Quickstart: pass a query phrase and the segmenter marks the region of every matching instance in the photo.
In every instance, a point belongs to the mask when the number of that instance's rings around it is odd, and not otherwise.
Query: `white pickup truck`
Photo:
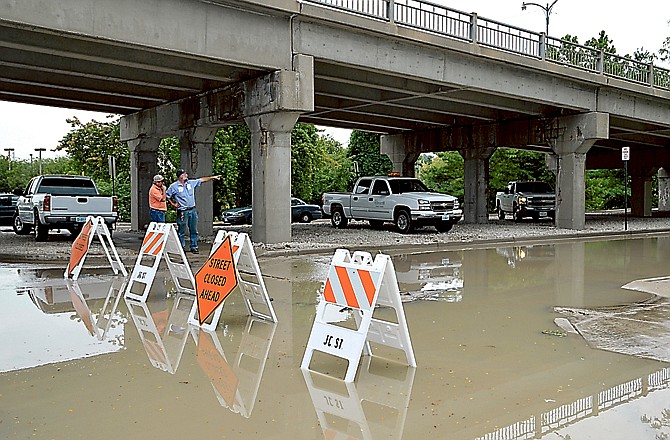
[[[27,234],[33,229],[36,241],[46,241],[50,229],[68,229],[74,237],[78,234],[86,220],[87,216],[102,216],[111,231],[117,221],[118,213],[117,200],[115,196],[105,196],[99,195],[97,187],[91,178],[87,177],[67,175],[45,175],[32,178],[19,198],[13,221],[13,227],[15,232],[20,235]]]
[[[406,177],[376,176],[358,178],[352,193],[324,193],[322,197],[322,208],[325,214],[331,216],[331,222],[334,227],[345,228],[350,220],[367,220],[373,228],[381,228],[384,222],[393,222],[400,233],[408,233],[416,226],[433,226],[440,232],[447,232],[463,217],[457,198],[450,195],[432,192],[418,179]]]
[[[506,213],[510,213],[515,221],[520,221],[525,217],[531,217],[536,220],[543,218],[555,218],[556,202],[555,190],[548,183],[540,181],[513,181],[508,183],[507,188],[503,191],[496,193],[496,208],[499,220],[504,220]]]

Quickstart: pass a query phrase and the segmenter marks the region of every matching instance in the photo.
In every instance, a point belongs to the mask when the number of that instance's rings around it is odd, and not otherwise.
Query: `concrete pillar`
[[[670,211],[670,173],[664,168],[660,168],[657,173],[658,183],[658,208],[659,212],[665,212]]]
[[[560,117],[559,122],[560,133],[553,147],[554,152],[557,156],[557,202],[556,223],[557,227],[580,230],[585,228],[585,168],[586,154],[593,144],[600,139],[607,139],[609,134],[609,114],[593,112],[584,114]]]
[[[463,221],[466,223],[483,224],[488,223],[487,195],[489,175],[488,171],[489,160],[496,148],[492,147],[479,148],[475,147],[468,147],[458,150],[464,159],[464,204],[463,208],[464,216]]]
[[[157,172],[158,168],[157,163],[157,152],[161,139],[144,137],[126,141],[130,151],[131,204],[131,230],[135,231],[144,230],[150,222],[148,191],[153,183],[153,177]]]
[[[631,175],[631,194],[630,198],[631,210],[631,215],[637,217],[651,217],[652,213],[652,184],[651,177],[642,175]]]
[[[217,129],[212,127],[200,127],[186,130],[179,136],[180,146],[180,167],[186,170],[189,174],[189,178],[205,177],[213,175],[213,144]],[[213,198],[215,181],[211,181],[201,185],[195,192],[198,217],[198,232],[201,237],[210,237],[214,236],[213,223],[214,216],[213,209]]]
[[[405,136],[401,135],[383,135],[380,139],[380,153],[386,155],[391,159],[393,166],[393,172],[404,175],[406,158],[407,157],[405,143]],[[412,176],[414,175],[413,170],[413,162],[412,165]]]
[[[291,131],[299,116],[300,112],[273,112],[244,118],[251,132],[252,192],[252,207],[253,211],[252,234],[253,241],[271,244],[291,241],[290,205],[291,189]]]

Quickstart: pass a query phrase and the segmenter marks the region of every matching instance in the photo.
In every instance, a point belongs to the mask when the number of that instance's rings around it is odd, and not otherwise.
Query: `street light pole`
[[[531,2],[523,2],[521,9],[526,11],[527,6],[535,6],[540,8],[544,11],[546,19],[546,26],[545,35],[549,35],[549,20],[552,10],[554,6],[558,0],[554,0],[551,4],[547,3],[546,6],[537,3]]]
[[[15,149],[13,148],[6,148],[3,150],[7,152],[8,164],[8,170],[11,171],[11,156]]]
[[[38,152],[39,156],[38,155],[39,167],[39,175],[42,175],[42,152],[46,151],[46,148],[35,148],[34,150]]]

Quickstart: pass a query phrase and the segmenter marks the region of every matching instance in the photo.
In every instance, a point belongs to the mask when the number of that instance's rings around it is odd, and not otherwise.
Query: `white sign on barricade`
[[[245,305],[250,315],[259,318],[273,322],[277,322],[276,315],[267,291],[251,241],[247,233],[239,233],[220,230],[215,237],[210,254],[211,259],[228,238],[232,251],[234,270],[238,288],[243,296]],[[211,313],[211,318],[206,322],[200,323],[197,303],[192,309],[189,323],[210,331],[215,330],[223,310],[224,300]],[[209,259],[203,268],[210,263]],[[226,296],[231,292],[225,292]]]
[[[352,255],[346,249],[338,249],[333,257],[325,285],[322,298],[318,305],[315,318],[301,366],[305,370],[309,370],[314,351],[319,351],[330,355],[348,360],[348,365],[344,381],[353,382],[362,354],[372,355],[370,342],[390,347],[404,351],[408,365],[415,368],[416,364],[392,259],[387,255],[377,254],[374,261],[369,253],[357,251]],[[396,311],[397,323],[372,317],[376,306],[390,307]],[[358,328],[353,329],[337,325],[337,322],[345,321],[351,312]]]
[[[146,301],[155,278],[160,263],[164,256],[169,271],[178,291],[195,295],[195,282],[192,272],[180,243],[179,239],[173,224],[151,222],[144,237],[138,257],[125,292],[125,297],[140,301]],[[191,285],[184,285],[185,281]]]
[[[64,274],[64,278],[70,278],[77,280],[82,268],[90,247],[92,241],[96,234],[102,246],[106,256],[115,275],[121,272],[124,276],[128,276],[124,265],[119,257],[106,224],[103,217],[99,216],[88,216],[80,232],[73,243],[69,262]],[[110,251],[114,254],[114,260],[110,254]]]
[[[184,293],[178,293],[174,300],[172,309],[166,320],[157,325],[145,301],[138,301],[126,298],[125,302],[141,339],[147,355],[152,365],[160,370],[175,374],[179,365],[189,333],[187,321],[189,311],[194,300],[194,296]]]

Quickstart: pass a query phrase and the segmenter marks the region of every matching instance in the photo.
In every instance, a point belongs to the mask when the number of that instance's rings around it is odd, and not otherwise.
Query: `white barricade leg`
[[[162,338],[148,307],[144,301],[133,300],[126,297],[125,300],[128,310],[132,318],[151,364],[158,369],[174,374],[175,371],[170,363]]]
[[[126,282],[125,278],[120,280],[116,279],[111,284],[109,290],[99,314],[97,322],[97,326],[101,333],[99,336],[99,340],[104,340],[111,326],[114,315],[116,312],[121,298],[125,290]]]
[[[97,217],[98,226],[97,229],[97,236],[102,246],[106,256],[115,275],[120,272],[125,276],[129,275],[119,256],[116,247],[115,247],[108,228],[103,218],[101,217]],[[110,250],[114,257],[114,259],[110,254]]]

